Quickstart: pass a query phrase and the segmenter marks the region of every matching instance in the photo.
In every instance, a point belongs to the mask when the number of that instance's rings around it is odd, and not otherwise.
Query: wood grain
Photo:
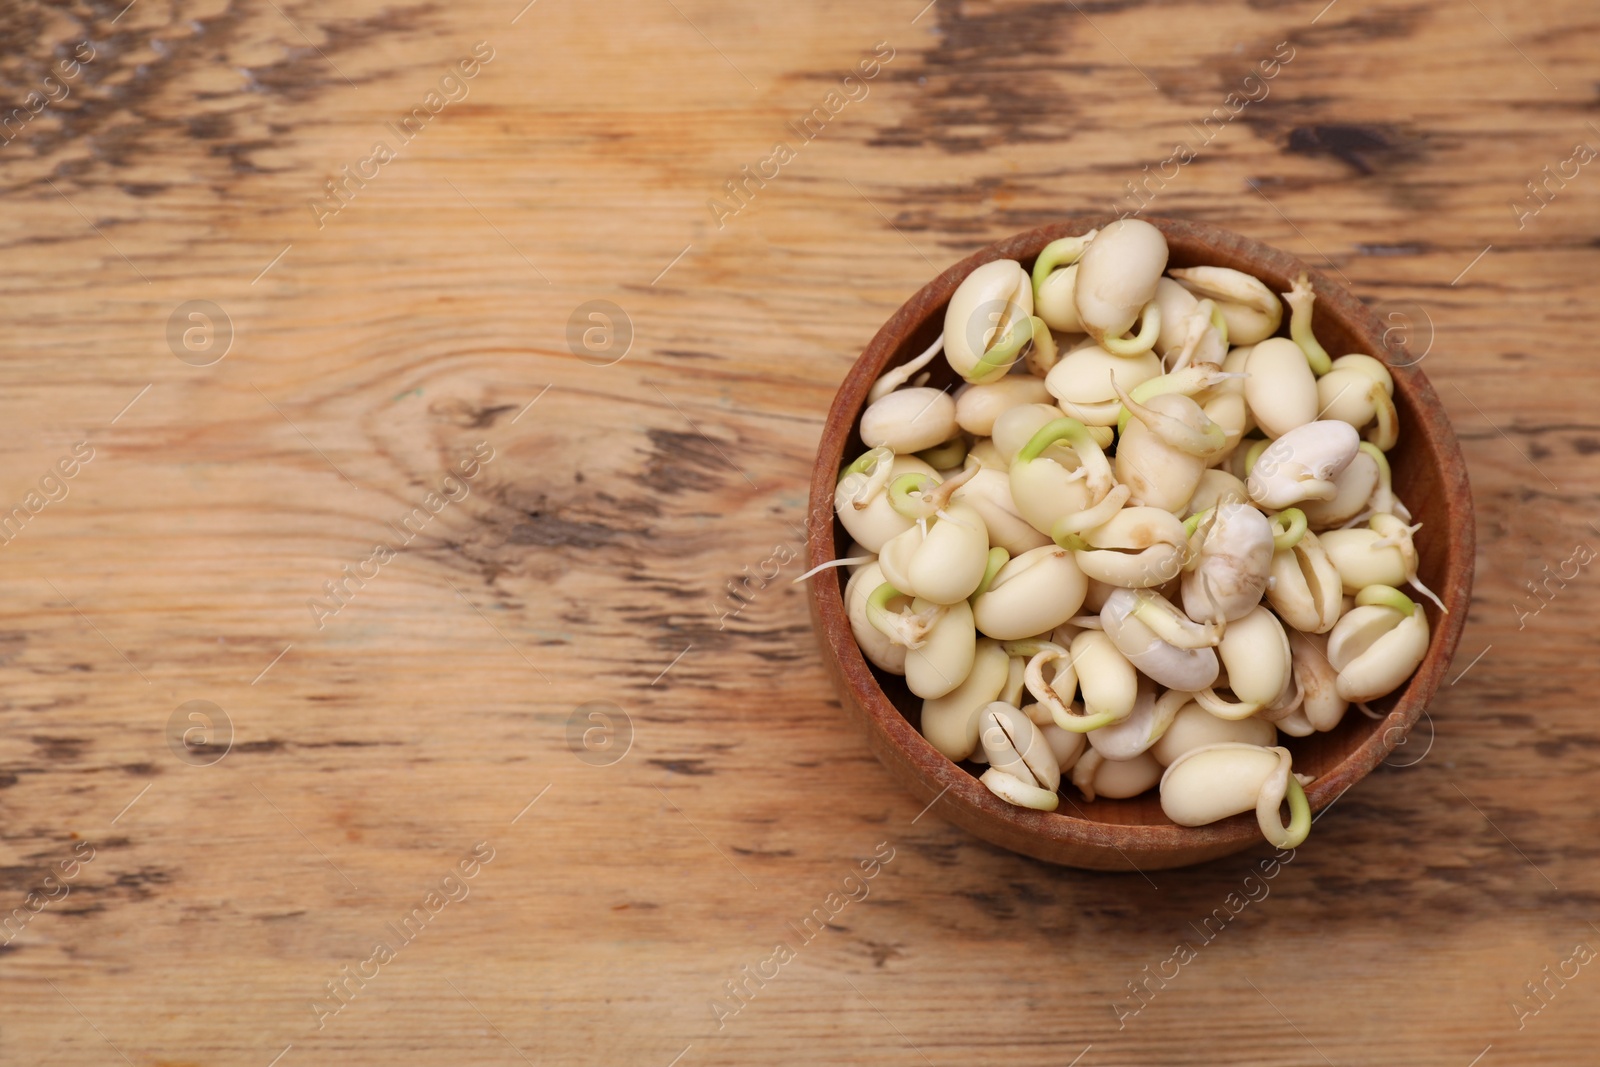
[[[55,894],[0,950],[0,1063],[469,1063],[1076,1062],[1563,1064],[1592,1060],[1599,975],[1546,979],[1600,933],[1593,567],[1563,563],[1598,543],[1593,288],[1600,223],[1594,168],[1552,182],[1531,219],[1512,208],[1581,142],[1600,147],[1591,74],[1600,34],[1586,5],[1281,3],[660,3],[193,3],[90,1],[1,7],[0,122],[86,39],[95,57],[0,148],[7,317],[0,409],[0,505],[9,515],[81,441],[95,453],[1,548],[0,917]],[[1284,41],[1295,57],[1155,194],[1150,211],[1220,224],[1302,257],[1408,328],[1465,447],[1480,524],[1474,598],[1455,667],[1411,741],[1320,818],[1309,843],[1206,943],[1200,928],[1269,853],[1144,877],[1063,871],[983,845],[900,791],[838,709],[797,587],[807,479],[832,392],[880,323],[930,276],[994,239],[1076,213],[1102,213],[1171,154]],[[723,226],[709,206],[881,43],[894,57]],[[481,43],[495,56],[323,226],[311,206]],[[495,457],[320,628],[308,602],[365,561],[481,441]],[[210,767],[185,764],[168,745],[169,720],[191,700],[214,701],[232,721],[232,748]],[[168,348],[168,318],[197,299],[219,304],[234,330],[226,358],[195,367]],[[575,708],[611,701],[631,721],[631,748],[609,767],[584,762],[567,740]],[[620,362],[573,355],[568,318],[594,299],[625,309],[634,339]],[[313,1006],[348,967],[372,974],[324,1024]],[[374,947],[419,906],[429,921],[373,973]],[[431,898],[480,841],[494,858]],[[794,956],[760,987],[749,979],[787,938]],[[775,566],[734,615],[727,587]],[[831,927],[807,941],[795,926],[833,901]],[[1155,980],[1184,939],[1200,947],[1172,978]],[[1550,981],[1537,1016],[1523,983]],[[861,880],[881,841],[894,855]]]

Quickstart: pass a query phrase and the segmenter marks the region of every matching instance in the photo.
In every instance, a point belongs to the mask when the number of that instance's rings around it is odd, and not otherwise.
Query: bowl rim
[[[1290,279],[1305,270],[1313,287],[1319,311],[1342,320],[1359,342],[1356,349],[1383,360],[1419,418],[1408,431],[1427,443],[1434,454],[1446,504],[1462,521],[1450,522],[1439,594],[1450,610],[1434,626],[1427,656],[1390,712],[1360,744],[1305,790],[1313,812],[1322,811],[1391,754],[1425,710],[1449,665],[1464,627],[1470,600],[1475,541],[1471,491],[1459,443],[1435,391],[1415,360],[1399,364],[1386,357],[1385,328],[1375,313],[1346,288],[1290,254],[1230,230],[1202,222],[1159,216],[1140,216],[1168,237],[1255,261],[1260,272]],[[1058,811],[1049,813],[1013,806],[993,795],[977,778],[936,750],[883,692],[853,637],[837,579],[807,582],[814,621],[838,680],[860,704],[872,747],[885,763],[897,762],[923,787],[924,797],[944,798],[956,807],[946,817],[980,836],[1016,851],[1059,862],[1076,849],[1115,850],[1134,868],[1130,854],[1148,856],[1185,851],[1209,859],[1262,841],[1251,812],[1200,827],[1110,823]],[[1116,222],[1117,215],[1079,215],[1012,235],[987,245],[943,271],[906,300],[878,330],[839,385],[823,429],[811,483],[807,523],[809,568],[838,558],[832,497],[845,448],[872,385],[916,331],[944,309],[957,286],[976,267],[999,258],[1028,260],[1050,241]]]

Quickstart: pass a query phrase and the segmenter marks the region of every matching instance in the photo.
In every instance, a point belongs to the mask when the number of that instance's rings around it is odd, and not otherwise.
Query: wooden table
[[[1600,995],[1597,797],[1595,513],[1597,189],[1593,71],[1600,35],[1588,4],[1393,4],[705,3],[220,4],[112,3],[8,8],[0,171],[6,184],[4,422],[0,914],[0,1063],[133,1065],[955,1063],[1504,1064],[1593,1062]],[[1477,597],[1450,684],[1396,758],[1331,808],[1294,860],[1252,880],[1268,850],[1147,878],[1057,870],[980,844],[895,788],[842,717],[819,662],[796,576],[807,474],[830,394],[877,324],[934,272],[990,240],[1071,213],[1127,205],[1132,181],[1150,210],[1233,226],[1345,279],[1409,334],[1465,442],[1481,521]]]

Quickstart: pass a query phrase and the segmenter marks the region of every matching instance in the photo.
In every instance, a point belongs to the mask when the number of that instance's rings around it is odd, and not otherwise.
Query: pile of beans
[[[1010,804],[1055,811],[1064,776],[1087,797],[1130,797],[1156,787],[1168,818],[1191,827],[1254,809],[1265,837],[1282,848],[1302,842],[1311,824],[1302,776],[1278,738],[1334,729],[1348,710],[1397,690],[1423,661],[1429,642],[1428,619],[1400,585],[1439,600],[1417,580],[1416,526],[1392,490],[1387,454],[1399,437],[1392,378],[1383,361],[1358,353],[1331,359],[1312,332],[1313,292],[1303,274],[1283,297],[1244,272],[1213,265],[1167,270],[1168,245],[1154,225],[1130,218],[1046,246],[1030,271],[1011,259],[976,267],[952,295],[939,341],[875,383],[858,428],[867,450],[841,471],[834,502],[839,519],[855,543],[839,564],[852,569],[844,601],[861,652],[922,699],[921,732],[948,759],[983,765],[982,782]],[[964,383],[954,394],[927,386],[924,367],[941,353]]]

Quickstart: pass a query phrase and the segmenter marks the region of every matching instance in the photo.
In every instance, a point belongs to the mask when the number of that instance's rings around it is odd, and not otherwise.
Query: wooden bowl
[[[1306,792],[1314,813],[1325,807],[1388,756],[1420,716],[1452,659],[1467,614],[1474,556],[1473,510],[1465,465],[1455,435],[1427,378],[1400,344],[1385,345],[1384,324],[1348,291],[1284,252],[1207,224],[1151,217],[1170,245],[1169,267],[1213,265],[1239,269],[1286,293],[1301,270],[1308,270],[1316,295],[1314,329],[1332,356],[1358,351],[1385,360],[1392,370],[1402,434],[1391,458],[1395,490],[1423,527],[1417,536],[1420,578],[1446,601],[1449,615],[1419,597],[1431,627],[1429,655],[1404,688],[1372,705],[1387,716],[1373,721],[1352,707],[1336,730],[1281,742],[1293,752],[1295,771],[1316,775]],[[874,752],[906,788],[939,815],[996,845],[1050,862],[1097,870],[1142,870],[1190,865],[1229,854],[1263,841],[1253,812],[1201,827],[1180,827],[1163,816],[1155,790],[1133,799],[1085,801],[1073,786],[1063,782],[1063,805],[1053,814],[1016,807],[997,799],[976,777],[982,767],[954,764],[919,733],[920,704],[900,678],[878,670],[865,660],[852,635],[842,598],[845,572],[833,568],[809,582],[812,617],[844,707],[864,727]],[[1107,225],[1113,217],[1075,217],[994,243],[945,271],[908,300],[882,327],[855,363],[836,395],[821,440],[811,486],[808,528],[811,567],[836,558],[850,542],[834,516],[832,503],[839,470],[865,450],[856,429],[869,389],[881,373],[923,351],[941,333],[947,301],[975,267],[998,258],[1016,259],[1027,269],[1049,241]],[[961,384],[942,356],[929,365],[934,387]]]

